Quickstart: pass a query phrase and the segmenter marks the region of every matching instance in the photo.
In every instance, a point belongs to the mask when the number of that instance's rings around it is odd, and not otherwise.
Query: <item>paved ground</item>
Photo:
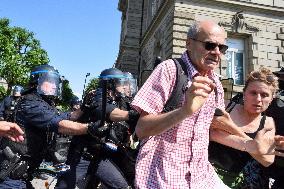
[[[33,186],[37,189],[48,189],[46,188],[50,189],[53,189],[56,183],[56,180],[53,180],[53,177],[49,176],[48,180],[34,179],[32,182]],[[48,188],[49,184],[51,186]]]
[[[54,189],[55,183],[56,185],[56,178],[54,181],[53,177],[49,176],[48,180],[34,179],[32,182],[32,183],[35,188],[36,189]],[[76,189],[79,189],[77,186]]]

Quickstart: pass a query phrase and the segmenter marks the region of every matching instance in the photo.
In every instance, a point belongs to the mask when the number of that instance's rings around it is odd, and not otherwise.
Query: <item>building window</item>
[[[244,40],[242,39],[238,39],[228,38],[227,40],[227,44],[229,47],[226,54],[227,65],[226,72],[226,76],[229,78],[233,78],[234,80],[234,84],[237,85],[244,85],[245,71],[245,66],[244,68],[245,62],[245,49]]]

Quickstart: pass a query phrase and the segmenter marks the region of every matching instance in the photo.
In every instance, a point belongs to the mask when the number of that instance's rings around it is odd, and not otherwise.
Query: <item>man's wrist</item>
[[[186,104],[184,105],[179,109],[178,109],[180,113],[180,115],[184,116],[182,117],[187,117],[192,115],[193,114],[192,110],[188,109],[187,105]]]

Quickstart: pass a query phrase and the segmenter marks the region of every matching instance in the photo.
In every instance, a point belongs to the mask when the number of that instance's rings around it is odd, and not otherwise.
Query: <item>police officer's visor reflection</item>
[[[42,92],[43,91],[45,95],[55,95],[56,93],[56,91],[57,87],[55,83],[50,81],[45,81],[41,84],[40,88]]]

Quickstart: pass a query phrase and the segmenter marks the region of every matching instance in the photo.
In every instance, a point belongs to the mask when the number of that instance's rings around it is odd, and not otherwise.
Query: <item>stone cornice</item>
[[[191,2],[193,2],[201,4],[216,6],[224,6],[229,7],[235,9],[240,9],[244,11],[260,12],[268,14],[280,16],[284,16],[284,8],[271,6],[267,5],[263,5],[247,1],[227,0],[191,0]],[[186,2],[186,0],[179,0],[176,2]]]

